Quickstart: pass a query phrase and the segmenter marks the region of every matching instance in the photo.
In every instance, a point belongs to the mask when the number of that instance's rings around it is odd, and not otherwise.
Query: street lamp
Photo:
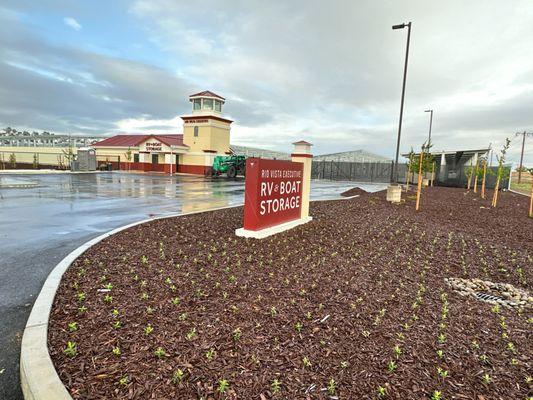
[[[526,136],[533,136],[533,133],[524,131],[525,132],[519,132],[514,135],[517,136],[521,135],[523,136],[521,153],[519,171],[518,180],[518,184],[522,183],[521,182],[521,177],[523,165],[523,159],[525,143]]]
[[[432,125],[433,111],[431,108],[430,110],[426,110],[423,112],[430,112],[430,119],[429,132],[428,145],[431,144],[431,139]]]
[[[403,112],[405,92],[406,80],[408,60],[409,48],[411,28],[411,22],[405,24],[405,23],[391,26],[393,30],[402,29],[406,27],[408,28],[407,40],[405,60],[404,69],[402,90],[401,101],[399,122],[397,142],[396,151],[395,163],[394,168],[394,183],[398,183],[398,167],[399,151],[400,143]]]

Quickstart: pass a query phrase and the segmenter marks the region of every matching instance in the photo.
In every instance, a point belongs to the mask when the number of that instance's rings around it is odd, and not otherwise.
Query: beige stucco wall
[[[225,154],[230,151],[230,124],[224,122],[211,119],[208,119],[207,122],[184,121],[183,130],[183,138],[184,144],[188,145],[191,153],[200,152],[204,150],[211,150],[221,154]],[[194,127],[198,125],[198,136],[194,137]]]
[[[8,163],[11,154],[15,154],[17,163],[33,163],[34,159],[34,154],[38,154],[38,163],[43,164],[58,166],[59,164],[58,156],[62,156],[64,164],[68,163],[63,153],[68,151],[66,147],[28,147],[22,146],[16,147],[0,146],[0,163],[3,155],[4,162]],[[77,151],[76,148],[72,148],[75,155]]]

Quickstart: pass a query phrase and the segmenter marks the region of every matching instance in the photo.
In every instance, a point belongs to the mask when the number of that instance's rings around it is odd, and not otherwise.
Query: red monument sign
[[[249,158],[246,162],[246,172],[244,218],[244,229],[250,231],[256,231],[300,219],[301,217],[302,198],[303,164],[298,162],[253,158]]]

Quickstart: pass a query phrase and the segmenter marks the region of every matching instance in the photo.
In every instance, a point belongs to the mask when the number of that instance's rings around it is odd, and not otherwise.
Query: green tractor
[[[230,178],[234,178],[238,175],[245,175],[246,156],[238,155],[233,155],[229,156],[215,156],[212,169],[212,176],[218,176],[225,173]]]

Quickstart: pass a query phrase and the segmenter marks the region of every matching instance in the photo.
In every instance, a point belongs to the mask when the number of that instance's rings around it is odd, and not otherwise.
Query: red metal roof
[[[190,98],[195,97],[212,97],[217,98],[223,100],[225,100],[226,99],[210,91],[203,91],[189,96]]]
[[[294,145],[300,144],[311,145],[312,147],[312,144],[306,141],[302,140],[292,143]]]
[[[142,143],[150,138],[153,138],[160,141],[165,144],[171,146],[178,146],[189,147],[183,144],[183,134],[167,134],[155,135],[151,134],[143,135],[136,134],[138,135],[117,135],[103,140],[93,144],[92,146],[99,147],[137,147]]]

